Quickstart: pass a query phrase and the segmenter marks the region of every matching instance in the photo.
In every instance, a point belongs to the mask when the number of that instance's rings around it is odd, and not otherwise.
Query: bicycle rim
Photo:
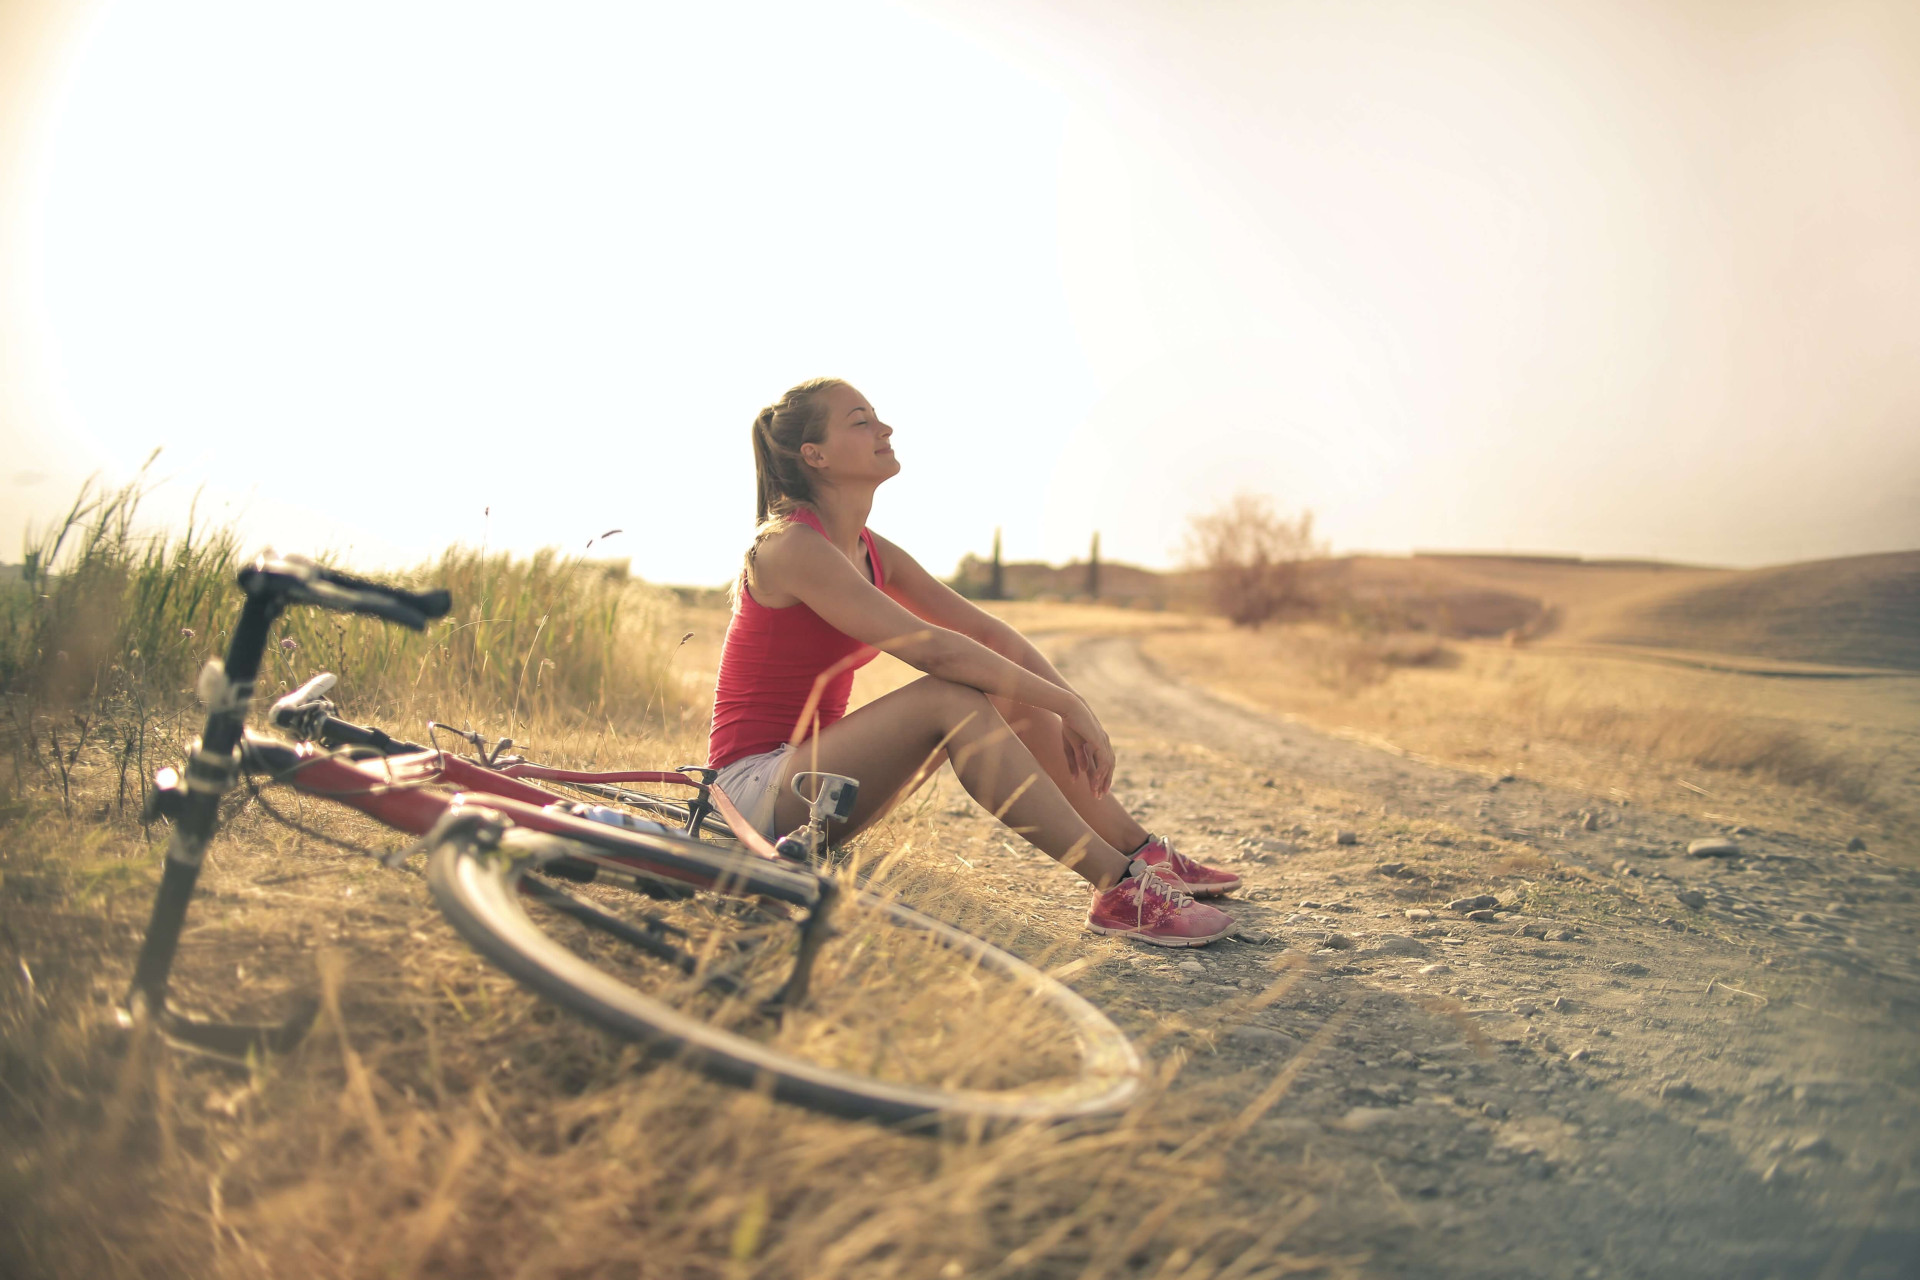
[[[467,839],[444,840],[432,854],[428,880],[442,912],[469,943],[522,985],[605,1030],[735,1086],[766,1089],[782,1100],[825,1113],[897,1123],[1058,1121],[1112,1114],[1138,1095],[1143,1070],[1135,1049],[1109,1019],[1064,984],[992,943],[867,890],[844,888],[805,1000],[771,1018],[763,1003],[788,958],[779,939],[797,934],[784,903],[751,897],[758,886],[744,884],[741,898],[702,894],[699,902],[674,904],[680,916],[633,923],[610,894],[584,899],[525,880],[542,863],[592,850],[575,842],[509,829],[496,850],[481,852]],[[680,966],[651,951],[650,938],[680,952]],[[628,924],[581,923],[602,910]],[[556,907],[527,903],[527,888]]]

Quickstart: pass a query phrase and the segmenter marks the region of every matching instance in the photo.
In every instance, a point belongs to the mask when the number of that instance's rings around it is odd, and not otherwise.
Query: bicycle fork
[[[220,799],[238,783],[239,744],[268,630],[283,606],[275,596],[249,595],[230,642],[225,663],[212,659],[201,672],[197,690],[209,710],[202,737],[191,746],[184,777],[171,767],[158,771],[144,817],[169,819],[171,834],[163,873],[124,1009],[126,1025],[150,1018],[168,1038],[190,1049],[241,1062],[260,1050],[280,1052],[298,1042],[316,1015],[318,1002],[303,1002],[286,1022],[266,1025],[200,1022],[175,1013],[166,1007],[170,972],[205,853],[217,825]]]

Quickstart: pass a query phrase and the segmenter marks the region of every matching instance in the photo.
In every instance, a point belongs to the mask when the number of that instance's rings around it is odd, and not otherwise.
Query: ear
[[[809,442],[801,444],[799,452],[801,459],[805,465],[816,468],[824,467],[826,463],[824,452],[819,445]]]

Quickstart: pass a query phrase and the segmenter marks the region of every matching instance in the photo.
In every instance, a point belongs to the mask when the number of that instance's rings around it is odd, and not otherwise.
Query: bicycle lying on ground
[[[1127,1038],[1101,1013],[1057,979],[989,942],[808,862],[784,858],[744,821],[705,769],[592,773],[534,765],[476,737],[477,759],[411,743],[335,717],[318,679],[275,704],[272,721],[308,740],[286,741],[249,732],[245,724],[269,630],[287,606],[314,605],[421,629],[452,607],[446,592],[414,592],[359,579],[296,557],[261,557],[238,574],[245,601],[223,661],[209,661],[198,682],[208,717],[183,771],[161,770],[148,811],[173,825],[167,858],[126,1006],[129,1020],[150,1019],[176,1044],[232,1060],[293,1048],[315,1016],[309,1004],[278,1025],[255,1026],[191,1019],[168,1007],[168,982],[205,851],[218,826],[220,799],[246,780],[340,803],[421,840],[388,862],[424,852],[434,902],[466,942],[527,988],[604,1029],[726,1082],[835,1115],[899,1122],[1053,1120],[1112,1113],[1138,1094],[1142,1064]],[[845,780],[822,779],[812,829],[852,809]],[[581,803],[534,785],[536,780],[578,788],[650,814]],[[695,795],[681,804],[630,789],[635,781],[687,786]],[[740,843],[731,849],[696,838],[722,828]]]

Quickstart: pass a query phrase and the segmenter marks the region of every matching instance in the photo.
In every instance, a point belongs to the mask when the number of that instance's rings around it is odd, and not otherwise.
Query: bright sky
[[[1335,548],[1540,550],[1756,564],[1920,546],[1920,8],[1908,0],[1771,3],[1312,0],[1197,4],[1168,0],[828,0],[810,4],[329,4],[20,0],[0,18],[0,560],[93,469],[120,480],[163,445],[155,518],[177,519],[191,497],[282,549],[335,549],[367,568],[409,563],[456,539],[527,550],[625,529],[606,546],[656,581],[723,582],[751,523],[750,418],[788,384],[822,372],[848,376],[894,426],[904,472],[879,493],[873,523],[941,574],[1003,526],[1009,558],[1068,559],[1099,529],[1107,558],[1171,564],[1188,514],[1245,487],[1314,511]]]

